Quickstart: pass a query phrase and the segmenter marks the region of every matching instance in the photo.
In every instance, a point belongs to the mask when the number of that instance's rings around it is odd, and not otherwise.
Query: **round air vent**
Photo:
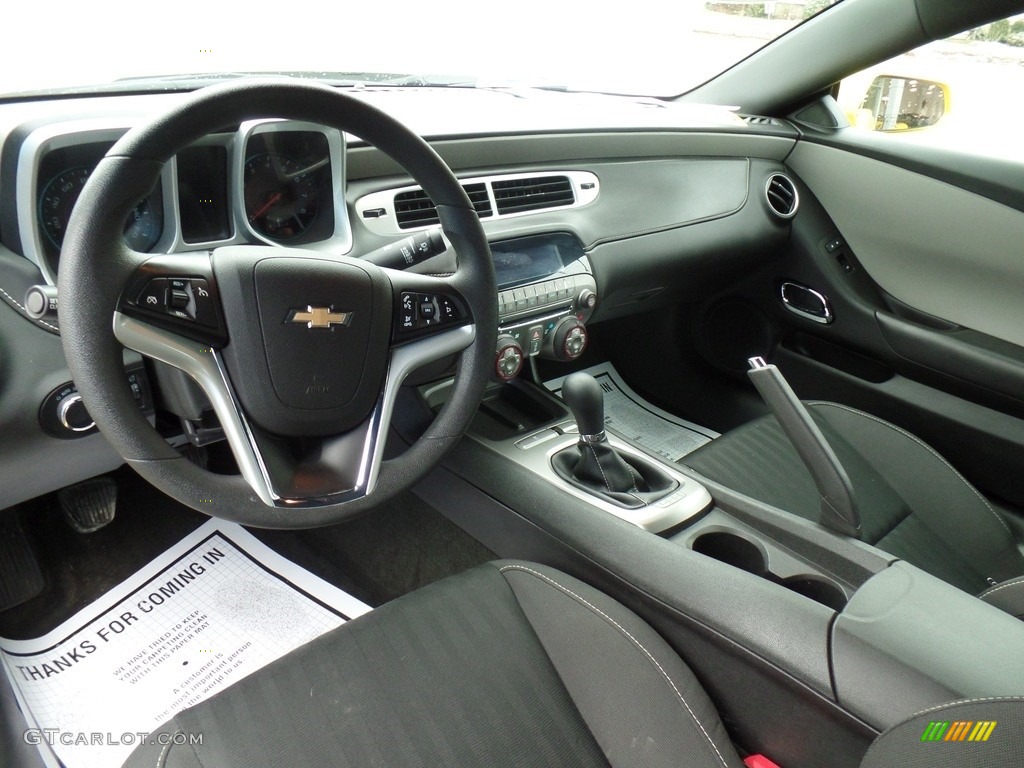
[[[774,173],[768,179],[765,189],[766,199],[771,210],[779,217],[785,219],[792,218],[797,212],[799,205],[798,193],[794,182],[786,175],[779,173]]]

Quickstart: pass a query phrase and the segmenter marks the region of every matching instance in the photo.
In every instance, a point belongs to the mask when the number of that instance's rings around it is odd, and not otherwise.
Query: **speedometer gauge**
[[[65,170],[50,179],[43,188],[39,201],[39,218],[41,229],[49,241],[59,252],[72,211],[91,173],[91,168],[82,166]],[[147,198],[133,209],[125,223],[124,234],[126,244],[135,251],[148,252],[159,239],[162,229],[162,209]]]
[[[304,167],[290,157],[277,153],[265,152],[248,157],[244,166],[244,189],[245,215],[253,230],[273,240],[282,241],[294,238],[306,231],[316,218],[318,211],[318,188],[312,172],[325,164],[321,162],[311,167]]]

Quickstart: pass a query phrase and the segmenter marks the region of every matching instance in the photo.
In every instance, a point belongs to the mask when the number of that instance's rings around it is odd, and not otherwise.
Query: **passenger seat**
[[[870,414],[831,402],[805,403],[811,416],[848,475],[860,517],[860,539],[990,603],[1024,619],[1024,553],[1006,521],[968,481],[936,451],[915,436]],[[812,521],[819,521],[821,500],[816,484],[774,415],[769,415],[733,430],[685,457],[681,463],[711,480],[760,501]]]

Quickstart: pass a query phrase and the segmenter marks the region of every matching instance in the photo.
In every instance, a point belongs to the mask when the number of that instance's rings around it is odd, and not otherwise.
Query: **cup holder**
[[[819,578],[804,576],[796,576],[782,580],[782,584],[788,588],[800,594],[837,611],[842,611],[848,601],[843,591],[832,583]]]
[[[709,532],[698,536],[691,545],[694,551],[759,576],[768,577],[765,556],[759,547],[746,539],[731,533],[721,532]]]
[[[729,532],[715,531],[701,534],[692,541],[691,549],[694,551],[750,573],[782,585],[791,590],[836,611],[841,611],[847,603],[847,598],[843,591],[833,583],[822,577],[800,574],[783,578],[768,570],[766,554],[758,545],[743,537]]]

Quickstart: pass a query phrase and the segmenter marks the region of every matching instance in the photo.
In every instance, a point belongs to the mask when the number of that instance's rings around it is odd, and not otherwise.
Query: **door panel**
[[[950,184],[876,159],[805,141],[799,143],[787,162],[823,205],[871,278],[885,291],[914,309],[1017,345],[1024,345],[1024,213]]]
[[[696,345],[700,357],[739,381],[751,352],[777,363],[802,398],[840,401],[890,421],[923,438],[987,494],[1024,509],[1024,287],[1024,212],[954,183],[942,166],[906,168],[875,153],[868,157],[853,137],[848,147],[843,147],[843,131],[836,131],[823,143],[804,138],[786,162],[800,186],[801,203],[785,252],[698,309],[691,332],[695,338],[731,339],[730,335],[709,333],[722,306],[748,305],[759,310],[742,316],[763,318],[759,333],[745,333],[734,349]],[[835,318],[828,324],[788,311],[780,300],[780,285],[787,280],[807,286],[827,297]],[[978,164],[978,178],[983,179],[988,165]],[[969,165],[968,158],[959,156],[961,170]]]

